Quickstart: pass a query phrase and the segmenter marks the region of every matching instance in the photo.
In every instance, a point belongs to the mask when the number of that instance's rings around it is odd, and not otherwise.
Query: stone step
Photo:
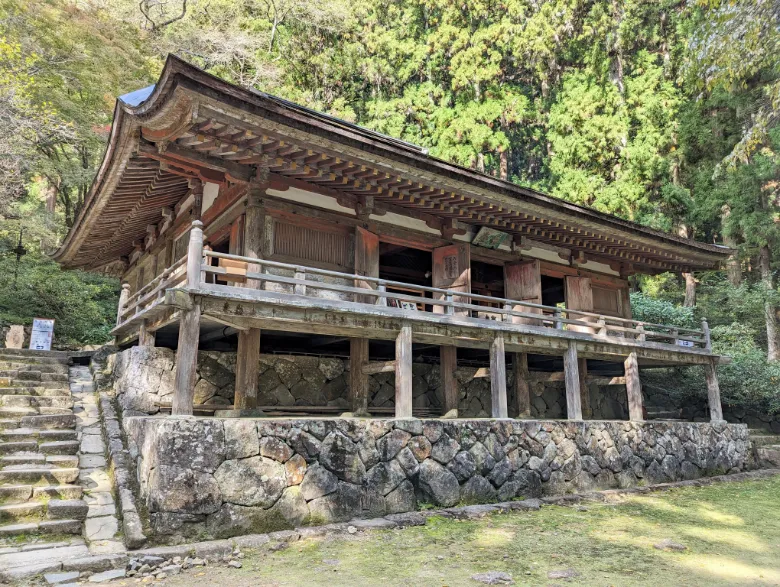
[[[758,458],[762,467],[780,468],[780,444],[777,445],[769,445],[761,447],[757,449]]]
[[[64,381],[54,381],[42,380],[44,381],[30,380],[2,379],[0,382],[0,389],[24,387],[41,388],[64,390],[69,390],[69,383]]]
[[[79,468],[56,468],[52,469],[35,467],[13,470],[0,470],[0,484],[7,485],[35,485],[70,484],[76,481],[79,475]]]
[[[3,505],[0,506],[0,524],[17,523],[24,521],[31,521],[34,519],[41,519],[45,516],[46,510],[45,504],[41,502],[26,502],[26,503]]]
[[[69,395],[51,396],[21,395],[0,395],[0,406],[7,407],[46,407],[66,409],[71,409],[73,406],[73,400]]]
[[[71,440],[75,440],[78,438],[76,430],[64,429],[47,429],[25,428],[18,428],[10,430],[0,431],[0,442],[13,442],[34,441],[45,442]]]
[[[50,455],[76,455],[79,450],[80,444],[78,440],[67,440],[63,441],[57,441],[41,443],[38,448],[42,453]]]
[[[37,534],[73,534],[77,535],[82,534],[83,522],[79,520],[65,520],[46,520],[38,522],[30,522],[18,524],[0,525],[0,537],[10,537],[23,535],[25,536]]]
[[[756,435],[750,434],[750,439],[756,447],[761,447],[771,445],[780,445],[780,435],[772,435],[768,434],[760,435]]]
[[[68,373],[68,366],[60,363],[45,363],[27,362],[15,360],[9,360],[6,358],[0,360],[0,371],[14,371],[35,370],[47,373]]]
[[[0,455],[6,455],[23,452],[37,452],[39,447],[37,440],[26,440],[24,441],[18,441],[0,442]]]
[[[9,466],[25,465],[29,466],[46,465],[59,468],[71,468],[79,466],[79,459],[78,455],[47,455],[40,453],[23,453],[19,454],[13,454],[0,457],[0,468],[4,469]]]
[[[70,359],[67,351],[40,351],[25,349],[0,349],[0,359],[26,361],[54,363],[68,364]]]
[[[63,414],[73,413],[68,409],[40,406],[37,407],[0,407],[0,419],[20,419],[25,416]]]
[[[9,387],[0,387],[0,396],[24,395],[43,396],[66,397],[70,397],[70,390],[66,387],[45,387],[41,386],[37,387],[23,386],[11,386]]]
[[[76,416],[70,412],[66,414],[26,416],[21,418],[19,422],[19,427],[39,429],[75,429],[77,420]]]
[[[37,370],[0,370],[0,379],[4,380],[15,381],[53,382],[66,383],[69,381],[67,373],[51,372],[44,372]]]
[[[7,430],[19,427],[19,421],[15,419],[0,419],[0,431]]]
[[[15,503],[22,503],[30,501],[48,501],[52,499],[70,500],[75,499],[81,499],[83,495],[83,487],[79,485],[65,484],[59,484],[57,485],[38,486],[28,485],[14,485],[0,486],[0,503],[8,504]]]

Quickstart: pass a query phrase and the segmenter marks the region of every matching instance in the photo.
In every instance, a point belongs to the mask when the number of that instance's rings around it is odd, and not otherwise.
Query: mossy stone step
[[[65,390],[69,390],[69,383],[66,381],[28,380],[8,379],[4,379],[2,385],[0,385],[0,389],[11,387],[30,387],[54,389]]]
[[[0,486],[0,503],[10,504],[13,503],[23,503],[31,500],[36,501],[47,501],[51,499],[60,499],[64,500],[81,499],[83,495],[83,487],[79,485],[65,484],[57,485],[35,486],[31,485],[14,485]]]
[[[0,470],[0,484],[9,485],[49,485],[62,483],[66,484],[70,484],[76,481],[79,475],[79,468],[55,468],[51,469],[45,468],[31,467],[23,469],[7,471],[8,470]]]
[[[0,358],[0,371],[13,371],[36,370],[41,372],[54,373],[68,373],[68,366],[62,363],[30,362],[15,360],[11,360],[7,357],[5,358]]]
[[[43,502],[27,502],[23,503],[4,505],[0,506],[0,523],[6,524],[9,523],[17,523],[24,520],[27,521],[34,519],[43,519],[46,513],[46,508]]]
[[[0,441],[5,442],[14,442],[31,441],[36,440],[40,442],[75,440],[78,438],[76,430],[67,429],[48,429],[26,428],[15,429],[0,431]]]
[[[70,390],[66,387],[59,388],[53,387],[44,387],[40,386],[36,387],[24,386],[11,386],[9,387],[0,387],[0,396],[10,396],[25,395],[53,397],[71,397]]]
[[[21,452],[37,452],[38,448],[39,448],[37,440],[25,440],[21,441],[16,441],[0,442],[0,455],[6,455]]]
[[[73,534],[77,535],[82,534],[83,522],[79,520],[46,520],[39,522],[34,522],[18,524],[0,525],[0,537],[9,537],[22,535],[41,534]]]
[[[43,453],[49,455],[76,455],[79,450],[80,444],[78,440],[65,440],[63,441],[57,441],[41,443],[38,447],[38,450]]]
[[[26,416],[21,418],[19,422],[19,427],[54,430],[55,429],[75,429],[77,421],[76,416],[70,412],[63,414]]]
[[[0,431],[13,429],[19,427],[20,424],[18,420],[14,419],[0,419]]]
[[[69,396],[62,395],[58,396],[17,395],[0,395],[0,406],[7,407],[47,407],[54,408],[69,409],[73,407],[73,399]]]
[[[79,467],[79,459],[78,455],[47,455],[40,453],[27,453],[25,454],[14,454],[5,456],[0,459],[0,467],[4,470],[11,466],[26,465],[30,466],[43,465],[47,465],[53,467],[66,468]]]
[[[758,457],[761,465],[765,467],[776,468],[780,468],[780,444],[776,445],[769,445],[758,448],[757,451]]]
[[[42,406],[38,407],[0,407],[0,419],[4,419],[21,418],[25,416],[40,415],[63,414],[71,413],[69,409]]]

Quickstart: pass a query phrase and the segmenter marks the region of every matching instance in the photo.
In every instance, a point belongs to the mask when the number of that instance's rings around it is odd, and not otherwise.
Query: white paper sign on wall
[[[51,350],[51,346],[53,338],[54,324],[55,320],[49,319],[35,318],[33,324],[29,348],[32,350]]]

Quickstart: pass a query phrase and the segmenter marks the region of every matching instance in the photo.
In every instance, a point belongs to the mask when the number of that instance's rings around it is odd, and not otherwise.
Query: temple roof
[[[67,267],[98,268],[128,256],[147,233],[147,227],[160,221],[163,208],[172,208],[187,196],[190,176],[223,185],[246,184],[265,168],[272,179],[293,181],[302,188],[334,195],[359,205],[369,199],[378,207],[416,216],[433,226],[455,231],[468,225],[486,226],[570,251],[574,257],[599,260],[643,273],[716,269],[733,251],[727,247],[691,241],[584,207],[430,156],[425,149],[318,112],[268,94],[232,85],[170,55],[157,84],[122,96],[116,103],[113,127],[104,158],[81,212],[54,258]]]

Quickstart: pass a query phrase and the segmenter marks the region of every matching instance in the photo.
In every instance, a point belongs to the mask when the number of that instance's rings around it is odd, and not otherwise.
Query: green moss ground
[[[190,571],[165,581],[170,585],[190,585],[194,581],[240,587],[252,585],[439,586],[479,585],[470,576],[487,571],[508,571],[519,585],[575,584],[600,586],[753,585],[780,585],[780,476],[769,480],[717,484],[702,488],[687,488],[627,498],[613,504],[586,504],[587,511],[564,507],[544,507],[540,512],[514,512],[466,522],[433,517],[426,526],[375,532],[348,537],[304,540],[278,552],[248,553],[240,570],[215,567]],[[685,552],[659,551],[652,546],[665,538],[687,545]],[[580,575],[571,580],[548,579],[548,572],[572,568]]]

